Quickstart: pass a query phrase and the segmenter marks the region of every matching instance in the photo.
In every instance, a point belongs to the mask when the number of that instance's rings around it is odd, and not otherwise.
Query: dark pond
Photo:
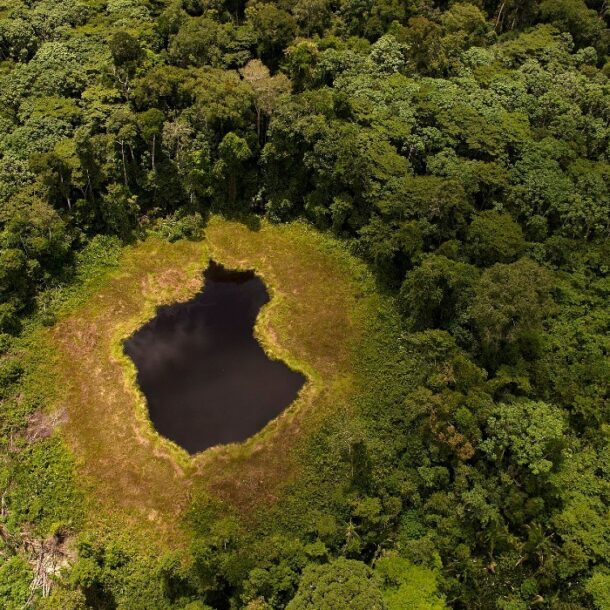
[[[252,272],[229,271],[212,261],[205,273],[204,289],[190,301],[159,308],[156,316],[124,343],[125,353],[133,359],[138,372],[138,382],[147,400],[151,420],[158,431],[192,454],[212,446],[244,440],[260,430],[294,400],[306,378],[280,362],[269,359],[253,335],[253,327],[260,308],[270,300],[263,281]]]

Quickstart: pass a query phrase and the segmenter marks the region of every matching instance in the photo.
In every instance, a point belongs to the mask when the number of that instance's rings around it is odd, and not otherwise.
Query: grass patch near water
[[[212,218],[203,241],[167,243],[154,237],[124,249],[116,266],[61,308],[58,322],[53,327],[37,331],[31,349],[44,355],[31,381],[46,398],[48,412],[66,411],[66,421],[61,427],[61,435],[75,457],[77,476],[84,495],[84,529],[128,538],[151,551],[179,546],[186,540],[181,517],[193,495],[202,493],[225,501],[232,510],[247,518],[255,514],[258,507],[272,505],[300,472],[303,441],[329,414],[341,411],[348,417],[354,349],[364,331],[362,309],[371,297],[373,282],[365,269],[338,242],[300,223],[278,226],[263,223],[256,231],[238,223]],[[123,354],[122,341],[153,316],[158,305],[187,300],[202,288],[203,271],[210,256],[227,267],[254,269],[265,281],[272,298],[259,315],[255,332],[270,357],[280,358],[309,378],[295,403],[260,432],[244,443],[214,448],[192,457],[153,430],[143,397],[135,382],[135,365]]]

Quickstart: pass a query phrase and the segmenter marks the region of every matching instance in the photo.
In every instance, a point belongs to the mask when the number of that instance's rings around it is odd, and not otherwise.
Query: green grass
[[[201,288],[201,271],[207,260],[204,242],[185,242],[171,244],[152,238],[145,242],[126,248],[117,267],[87,301],[62,318],[44,337],[56,355],[52,367],[62,391],[56,405],[67,410],[67,421],[62,428],[62,435],[76,456],[79,475],[86,492],[86,511],[89,526],[102,529],[124,528],[136,532],[142,531],[141,523],[155,527],[158,542],[177,537],[174,531],[175,517],[188,498],[190,465],[187,454],[155,433],[149,419],[144,400],[135,383],[135,368],[122,352],[122,341],[130,335],[145,321],[153,316],[158,305],[188,298]]]
[[[243,515],[252,516],[260,505],[276,502],[285,486],[300,473],[299,443],[330,414],[347,408],[347,398],[351,392],[353,347],[362,335],[364,326],[356,314],[365,291],[373,285],[365,267],[348,254],[340,243],[299,222],[280,226],[263,223],[256,232],[242,225],[214,219],[205,232],[212,257],[228,266],[236,268],[253,268],[263,278],[271,293],[272,299],[259,315],[254,332],[270,356],[281,359],[307,376],[308,380],[295,403],[262,431],[241,445],[215,449],[203,455],[199,472],[207,490],[228,503]],[[223,468],[216,467],[218,457],[222,459]]]
[[[301,223],[279,226],[264,223],[256,230],[218,218],[211,218],[202,242],[182,241],[171,244],[154,237],[120,250],[110,243],[93,247],[73,288],[48,296],[48,319],[58,318],[54,326],[33,325],[27,332],[22,348],[28,371],[24,385],[33,405],[44,405],[47,413],[66,413],[58,434],[74,459],[78,493],[83,499],[83,528],[104,537],[123,538],[149,552],[182,546],[188,539],[181,518],[195,496],[205,496],[224,501],[229,509],[247,518],[261,507],[273,505],[300,472],[303,442],[329,415],[347,410],[353,387],[353,349],[365,333],[364,314],[374,296],[372,280],[363,266],[350,256],[341,244]],[[188,299],[202,287],[202,272],[211,257],[229,267],[255,269],[264,279],[272,297],[258,317],[255,332],[268,354],[305,373],[308,380],[295,403],[259,433],[244,443],[214,448],[193,457],[156,433],[149,419],[145,401],[135,382],[135,366],[122,352],[122,341],[153,316],[158,305]],[[70,512],[62,498],[56,505]]]

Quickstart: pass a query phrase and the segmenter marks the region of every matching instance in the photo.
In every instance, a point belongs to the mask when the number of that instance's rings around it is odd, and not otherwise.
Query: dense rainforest
[[[120,608],[340,610],[407,609],[610,609],[610,4],[599,0],[0,0],[0,608]],[[309,444],[312,468],[284,508],[250,529],[214,501],[194,502],[189,514],[192,543],[154,562],[140,561],[126,540],[110,544],[80,531],[70,453],[56,436],[36,440],[24,432],[40,404],[24,398],[27,373],[16,346],[33,321],[53,325],[53,299],[97,266],[111,265],[121,247],[152,233],[170,241],[198,238],[210,214],[279,224],[299,220],[336,237],[373,272],[378,289],[398,311],[372,338],[360,363],[374,378],[359,400],[347,451],[338,450],[341,427],[324,425]],[[78,549],[70,563],[41,585],[27,553],[47,536],[75,538]]]

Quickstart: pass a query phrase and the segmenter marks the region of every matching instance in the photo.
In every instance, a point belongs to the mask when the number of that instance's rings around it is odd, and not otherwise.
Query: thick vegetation
[[[608,4],[601,0],[122,0],[0,0],[0,601],[6,608],[231,608],[268,609],[419,608],[599,610],[610,607],[610,339],[610,82]],[[374,272],[378,288],[375,296],[356,262],[348,264],[352,278],[362,274],[362,294],[354,293],[353,323],[363,328],[350,346],[349,370],[323,398],[340,403],[293,442],[299,472],[247,509],[216,481],[192,496],[190,509],[176,517],[181,542],[148,554],[124,532],[104,534],[90,526],[90,490],[81,477],[82,457],[68,439],[71,422],[48,406],[62,400],[62,386],[48,373],[58,354],[40,349],[40,333],[104,287],[125,243],[151,233],[169,241],[199,237],[210,212],[277,223],[299,219],[336,236]],[[263,249],[265,230],[240,241],[215,227],[227,260],[265,265],[250,249]],[[296,240],[301,255],[316,258],[310,242]]]

